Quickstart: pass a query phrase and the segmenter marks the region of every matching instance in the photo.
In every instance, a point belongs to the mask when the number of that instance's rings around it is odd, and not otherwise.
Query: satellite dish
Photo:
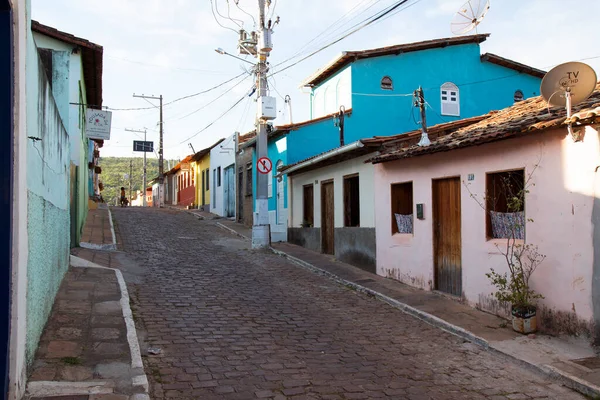
[[[455,15],[451,23],[451,32],[457,35],[461,35],[469,32],[476,28],[483,20],[490,7],[490,0],[469,0],[463,5]]]
[[[579,62],[569,62],[557,66],[548,72],[544,77],[541,84],[541,94],[549,105],[567,107],[569,112],[572,105],[578,104],[586,100],[593,92],[596,86],[597,78],[595,71],[589,65]]]
[[[545,75],[541,84],[541,94],[548,104],[554,106],[565,106],[567,114],[567,121],[570,121],[572,109],[572,105],[578,104],[586,100],[593,92],[596,86],[597,77],[595,72],[589,65],[579,62],[570,62],[558,66],[554,68]],[[576,142],[583,140],[583,133],[573,131],[572,122],[567,122],[567,130]]]

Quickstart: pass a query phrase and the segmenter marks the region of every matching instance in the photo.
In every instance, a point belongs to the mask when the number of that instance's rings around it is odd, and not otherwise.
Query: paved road
[[[122,238],[126,255],[139,279],[129,286],[134,298],[134,314],[146,332],[144,336],[148,345],[162,348],[162,354],[145,358],[153,399],[377,399],[578,399],[582,397],[493,354],[489,353],[373,299],[306,271],[277,256],[249,250],[249,244],[228,234],[208,221],[200,221],[185,212],[129,208],[113,210],[118,232]]]

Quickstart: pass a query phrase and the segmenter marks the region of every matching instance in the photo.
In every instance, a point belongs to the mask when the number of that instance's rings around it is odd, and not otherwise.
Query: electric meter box
[[[258,99],[258,111],[261,119],[267,120],[271,120],[276,119],[277,115],[276,104],[276,98],[268,96],[263,96]]]

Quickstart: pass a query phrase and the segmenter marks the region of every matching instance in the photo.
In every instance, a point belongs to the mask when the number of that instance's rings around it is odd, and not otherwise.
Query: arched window
[[[524,99],[524,95],[522,91],[520,90],[516,90],[514,94],[514,103],[525,100]]]
[[[384,90],[393,90],[393,83],[392,79],[388,76],[384,76],[381,81],[381,89]]]
[[[459,91],[458,87],[454,84],[450,82],[447,82],[442,85],[440,90],[441,102],[441,114],[451,116],[460,116],[460,104]]]

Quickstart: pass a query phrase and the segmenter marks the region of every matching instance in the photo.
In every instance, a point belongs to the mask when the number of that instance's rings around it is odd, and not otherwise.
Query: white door
[[[277,225],[285,225],[287,217],[285,207],[284,209],[285,204],[284,201],[285,197],[284,192],[284,184],[283,177],[279,177],[277,180]],[[277,170],[283,163],[280,159],[277,163]]]

